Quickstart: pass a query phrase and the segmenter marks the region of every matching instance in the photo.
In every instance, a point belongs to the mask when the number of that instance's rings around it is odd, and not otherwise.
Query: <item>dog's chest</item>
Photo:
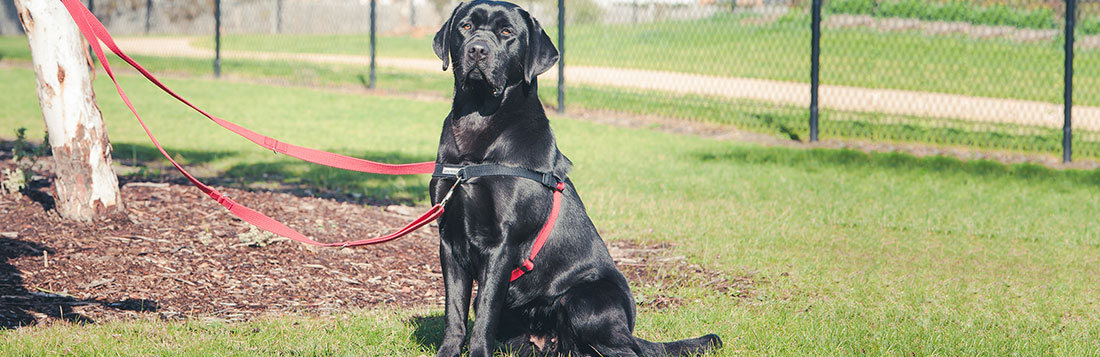
[[[492,199],[482,196],[468,194],[455,198],[460,208],[453,211],[449,210],[444,215],[454,213],[445,219],[454,221],[448,226],[456,228],[453,232],[460,239],[473,251],[480,252],[492,250],[503,244],[509,225],[501,221],[502,216]]]
[[[458,151],[466,156],[483,156],[487,150],[489,145],[494,140],[489,140],[500,134],[499,130],[495,129],[490,123],[489,118],[478,116],[468,116],[456,121],[452,127],[452,133],[454,137],[454,141]]]

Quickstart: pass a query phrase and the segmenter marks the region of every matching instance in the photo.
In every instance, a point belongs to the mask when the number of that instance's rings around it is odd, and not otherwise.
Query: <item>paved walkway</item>
[[[820,88],[819,108],[827,109],[960,119],[982,122],[1008,123],[1060,128],[1063,123],[1063,105],[1042,102],[956,95],[951,94],[825,85]],[[594,85],[619,87],[757,100],[805,107],[809,102],[809,84],[802,83],[755,79],[711,76],[659,71],[569,65],[564,73],[568,82]],[[190,38],[147,37],[118,39],[119,47],[131,54],[202,58],[214,58],[213,50],[190,46]],[[222,58],[276,60],[295,60],[322,63],[369,65],[369,56],[330,54],[258,52],[227,50],[222,52]],[[441,71],[441,63],[437,60],[378,57],[377,66],[424,71]],[[1100,107],[1075,106],[1073,112],[1073,128],[1100,132]],[[557,72],[555,67],[542,76],[545,80],[556,80]]]

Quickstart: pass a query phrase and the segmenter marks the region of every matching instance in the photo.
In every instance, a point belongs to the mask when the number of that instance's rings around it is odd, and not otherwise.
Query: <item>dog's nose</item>
[[[489,53],[487,43],[483,41],[477,41],[473,42],[468,46],[467,53],[468,58],[472,60],[477,61],[483,60],[488,57]]]

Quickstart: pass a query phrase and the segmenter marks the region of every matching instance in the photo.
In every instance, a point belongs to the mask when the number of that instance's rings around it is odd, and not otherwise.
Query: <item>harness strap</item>
[[[441,178],[457,178],[461,181],[465,181],[476,177],[489,176],[512,176],[525,178],[538,182],[551,189],[555,189],[559,183],[565,181],[549,172],[541,172],[519,167],[513,167],[496,164],[458,165],[440,164],[436,164],[432,177]]]
[[[565,181],[550,173],[537,171],[524,168],[506,166],[497,164],[460,165],[436,164],[432,177],[446,179],[456,179],[455,185],[477,177],[490,176],[513,176],[533,180],[553,190],[552,206],[549,216],[536,237],[529,255],[521,264],[511,272],[510,282],[513,282],[528,272],[532,271],[535,267],[534,260],[548,239],[554,227],[560,211],[563,191],[565,187]]]
[[[562,192],[565,186],[563,181],[555,186],[554,190],[552,208],[546,222],[538,234],[532,247],[532,250],[528,258],[524,260],[520,267],[515,268],[511,273],[510,282],[513,282],[528,272],[534,269],[534,260],[543,246],[546,242],[554,226],[559,215],[562,197]]]
[[[237,203],[222,193],[201,182],[182,167],[164,150],[142,119],[118,82],[102,49],[99,45],[101,41],[114,52],[163,90],[215,122],[250,140],[270,149],[318,163],[358,171],[388,174],[401,174],[430,173],[434,163],[430,162],[401,165],[392,165],[373,162],[296,146],[280,142],[272,138],[263,136],[232,123],[213,116],[196,107],[169,89],[119,49],[104,27],[79,0],[61,0],[78,27],[89,43],[104,69],[114,83],[120,96],[158,150],[171,164],[195,186],[239,218],[269,232],[306,244],[329,247],[340,247],[382,243],[401,237],[429,223],[441,215],[444,210],[442,203],[434,206],[418,218],[396,232],[384,236],[363,240],[333,243],[319,243],[269,217]]]

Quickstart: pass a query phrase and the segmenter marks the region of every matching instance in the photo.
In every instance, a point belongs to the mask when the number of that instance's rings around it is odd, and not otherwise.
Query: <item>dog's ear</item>
[[[455,19],[461,8],[465,7],[465,3],[459,3],[455,8],[447,21],[443,25],[434,37],[433,48],[438,57],[442,60],[442,70],[447,70],[450,61],[449,56],[449,42],[453,29],[453,22]]]
[[[559,56],[558,52],[550,38],[535,19],[527,11],[520,9],[520,13],[526,22],[528,31],[527,46],[527,51],[524,57],[524,78],[527,83],[531,83],[537,75],[544,73],[557,63]]]

